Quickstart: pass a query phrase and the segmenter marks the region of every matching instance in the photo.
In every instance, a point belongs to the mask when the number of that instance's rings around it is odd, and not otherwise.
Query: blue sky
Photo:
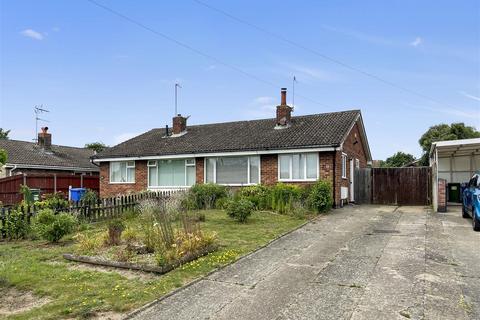
[[[390,86],[330,62],[318,56],[265,34],[200,5],[193,0],[171,1],[95,0],[147,26],[262,80],[257,80],[155,35],[84,0],[1,1],[0,127],[11,129],[11,139],[33,140],[35,131],[33,107],[42,104],[52,111],[46,115],[54,143],[81,146],[88,142],[99,141],[111,145],[152,128],[170,124],[174,109],[174,84],[177,80],[182,86],[179,97],[179,112],[190,115],[189,124],[272,117],[280,98],[280,86],[288,87],[290,102],[292,76],[297,76],[295,114],[299,115],[361,108],[374,159],[383,159],[400,150],[420,156],[418,138],[429,126],[440,123],[463,122],[480,128],[480,1],[232,1],[202,0],[208,4],[335,59],[432,98],[434,102]]]

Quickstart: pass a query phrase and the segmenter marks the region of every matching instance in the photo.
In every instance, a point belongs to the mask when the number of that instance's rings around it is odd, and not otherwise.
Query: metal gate
[[[355,172],[355,199],[356,203],[365,204],[408,205],[431,205],[431,169],[428,167],[408,167],[406,168],[371,168],[357,169]]]

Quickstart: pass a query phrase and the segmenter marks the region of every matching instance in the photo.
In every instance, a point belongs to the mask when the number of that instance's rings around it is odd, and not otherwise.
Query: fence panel
[[[359,169],[356,174],[355,184],[355,199],[362,203],[366,203],[392,205],[431,205],[431,169],[428,167],[410,167],[408,168],[375,168]]]
[[[355,190],[354,198],[356,203],[361,204],[369,204],[372,202],[371,175],[371,168],[366,168],[364,169],[359,169],[355,170],[355,176],[354,180],[355,182],[354,187],[355,185],[354,192]]]
[[[11,205],[19,203],[23,198],[22,194],[20,194],[20,186],[24,184],[33,189],[40,189],[42,194],[61,192],[68,194],[69,186],[76,187],[84,187],[99,192],[99,176],[97,175],[90,176],[84,175],[85,176],[64,174],[32,174],[30,175],[17,175],[0,179],[0,201],[5,205]]]

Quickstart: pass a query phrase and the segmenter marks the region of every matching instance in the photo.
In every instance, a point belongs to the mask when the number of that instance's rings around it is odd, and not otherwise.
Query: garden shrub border
[[[68,254],[63,254],[63,258],[70,261],[115,268],[141,271],[159,274],[165,274],[182,265],[214,252],[218,249],[218,245],[211,245],[193,254],[188,254],[184,256],[178,260],[174,263],[163,266],[153,266],[110,260],[101,259],[93,256],[80,255]]]

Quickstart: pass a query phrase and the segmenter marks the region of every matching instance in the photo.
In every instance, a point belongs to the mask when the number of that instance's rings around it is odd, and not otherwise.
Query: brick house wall
[[[278,177],[278,154],[270,154],[268,155],[261,155],[260,158],[261,180],[261,184],[268,185],[272,185],[277,183]]]
[[[109,183],[110,178],[109,163],[105,162],[100,163],[100,197],[110,197],[118,195],[128,194],[143,191],[147,189],[148,182],[147,169],[147,161],[135,161],[135,183]]]
[[[367,156],[365,150],[366,145],[361,136],[358,121],[352,128],[345,140],[341,151],[336,151],[336,173],[335,200],[335,205],[338,206],[341,204],[341,187],[345,187],[349,188],[351,179],[350,164],[350,160],[353,159],[355,164],[355,159],[358,159],[360,168],[365,168],[367,165]],[[347,156],[347,167],[346,178],[342,178],[342,153],[345,153]],[[349,190],[349,200],[350,198],[350,188]]]
[[[196,183],[199,184],[203,184],[204,182],[204,178],[205,158],[201,157],[197,157],[196,159],[195,157],[196,171]]]

